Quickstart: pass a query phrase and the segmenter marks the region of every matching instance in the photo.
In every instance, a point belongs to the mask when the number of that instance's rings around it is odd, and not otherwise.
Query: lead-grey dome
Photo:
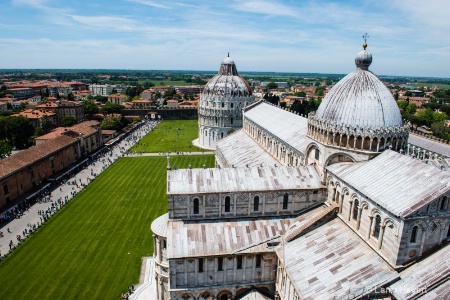
[[[365,48],[367,44],[363,43],[364,50],[358,53],[355,59],[356,69],[338,82],[328,93],[324,98],[317,111],[312,113],[308,117],[308,136],[320,142],[337,147],[362,151],[379,152],[389,147],[398,150],[405,148],[408,135],[408,128],[403,123],[398,106],[390,91],[368,68],[372,62],[372,56]]]
[[[366,50],[359,52],[355,60],[357,69],[346,76],[333,87],[324,98],[316,113],[316,118],[339,125],[358,126],[364,128],[380,128],[394,126],[403,126],[402,120],[399,109],[396,102],[388,88],[371,72],[368,69],[372,61],[372,55]]]

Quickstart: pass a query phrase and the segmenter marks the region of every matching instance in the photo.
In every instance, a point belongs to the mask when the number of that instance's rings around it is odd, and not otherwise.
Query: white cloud
[[[298,16],[294,8],[290,7],[278,2],[274,1],[267,1],[255,0],[253,1],[247,1],[243,2],[239,1],[232,5],[232,9],[233,8],[237,10],[246,12],[262,14],[270,16],[283,16],[296,17]]]
[[[140,4],[157,8],[170,9],[171,7],[164,5],[161,4],[157,2],[148,0],[129,0],[127,1],[132,2]]]

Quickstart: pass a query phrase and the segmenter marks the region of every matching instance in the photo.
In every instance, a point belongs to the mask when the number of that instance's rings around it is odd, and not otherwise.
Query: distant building
[[[20,100],[25,99],[27,99],[35,95],[35,91],[31,88],[11,88],[7,90],[7,92],[12,94],[14,98],[16,98]]]
[[[36,128],[53,127],[58,123],[57,119],[57,115],[53,111],[42,109],[28,109],[13,115],[14,116],[21,116],[25,117],[30,120],[34,127]]]
[[[66,135],[62,135],[46,142],[29,148],[4,159],[0,160],[0,207],[4,206],[30,190],[37,185],[43,182],[48,178],[66,168],[81,157],[80,148],[80,140]]]
[[[114,88],[114,86],[106,84],[102,85],[98,84],[94,84],[89,86],[89,90],[91,91],[93,96],[107,96],[111,94]]]
[[[74,117],[78,123],[82,122],[84,119],[84,108],[83,104],[75,101],[60,100],[62,101],[49,101],[36,106],[37,109],[43,109],[51,111],[56,113],[58,120],[58,124],[61,124],[62,120],[66,117]]]
[[[170,108],[179,108],[179,101],[177,100],[167,100],[167,107]]]
[[[108,97],[108,101],[114,104],[121,105],[128,100],[128,96],[117,93],[118,94],[110,94]]]

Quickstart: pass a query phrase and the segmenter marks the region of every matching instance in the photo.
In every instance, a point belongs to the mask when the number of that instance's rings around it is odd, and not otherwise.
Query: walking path
[[[136,130],[131,133],[116,145],[111,147],[109,150],[105,149],[92,163],[88,165],[81,171],[50,192],[39,202],[33,205],[26,210],[20,218],[14,219],[8,223],[0,224],[0,236],[3,235],[0,239],[0,259],[14,249],[22,241],[36,230],[39,226],[60,209],[78,193],[119,158],[124,156],[129,149],[156,126],[157,122],[147,122]]]

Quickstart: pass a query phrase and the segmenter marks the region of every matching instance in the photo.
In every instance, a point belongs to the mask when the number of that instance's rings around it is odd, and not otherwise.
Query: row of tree
[[[2,158],[10,154],[13,149],[21,150],[27,148],[33,144],[33,137],[35,133],[35,129],[30,120],[22,116],[5,116],[7,117],[0,116],[0,157]]]

